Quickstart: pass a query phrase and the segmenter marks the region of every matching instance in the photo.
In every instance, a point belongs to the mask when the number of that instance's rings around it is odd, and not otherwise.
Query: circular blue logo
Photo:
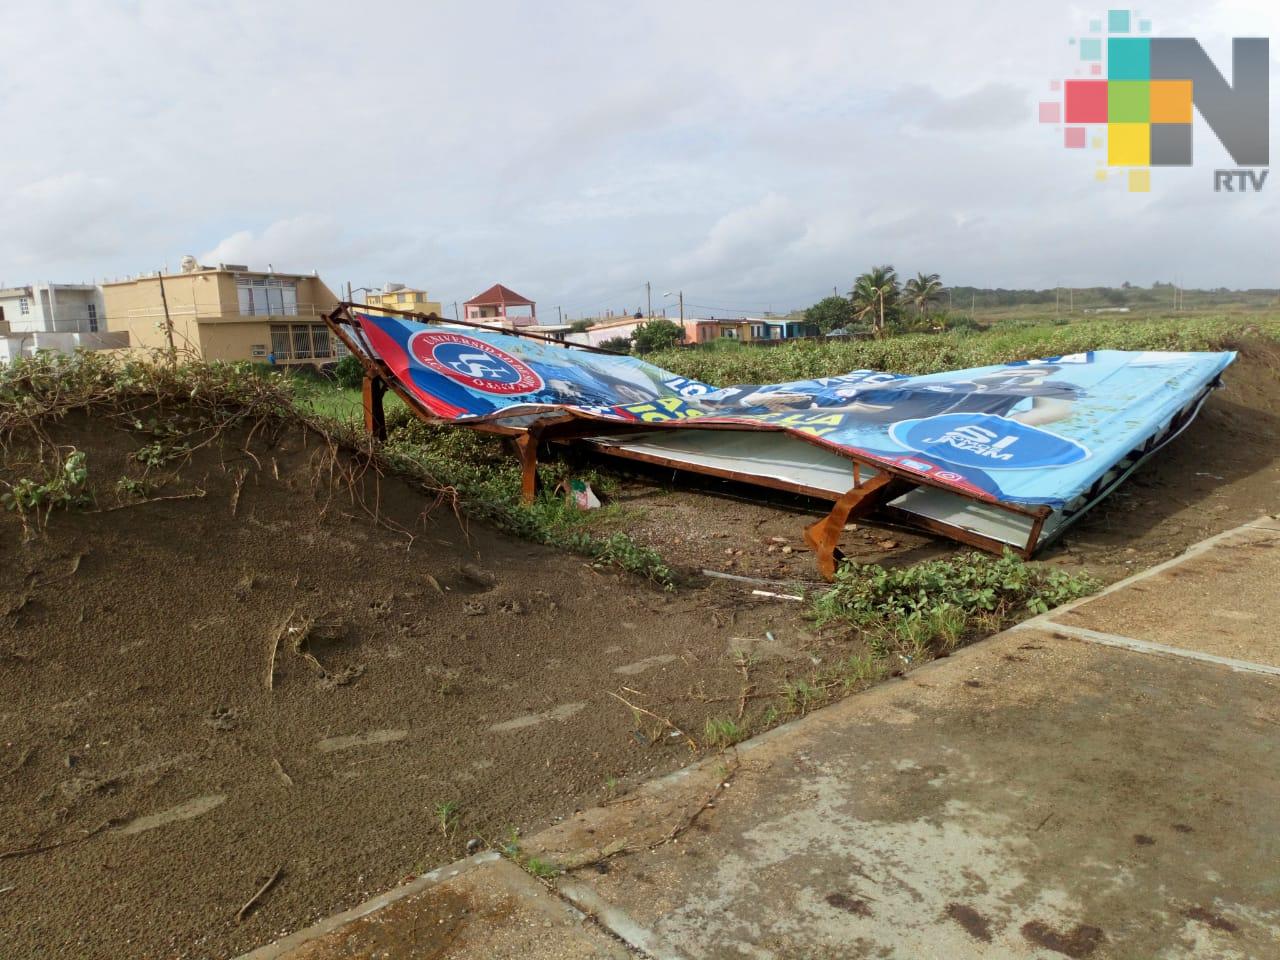
[[[466,377],[487,381],[491,383],[514,384],[520,380],[522,374],[511,365],[491,351],[483,348],[455,343],[443,343],[435,346],[433,353],[435,361]]]
[[[911,450],[949,464],[986,470],[1015,470],[1065,466],[1083,461],[1090,456],[1088,449],[1075,441],[1036,427],[1003,417],[985,414],[953,413],[922,419],[901,421],[890,426],[890,434],[896,442]]]
[[[434,330],[416,333],[409,339],[409,352],[417,360],[430,369],[478,391],[506,395],[529,393],[542,388],[544,384],[538,373],[518,358],[495,346],[466,335]]]

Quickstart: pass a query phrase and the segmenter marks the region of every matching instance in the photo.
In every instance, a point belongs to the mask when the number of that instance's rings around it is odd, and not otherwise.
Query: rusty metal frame
[[[721,468],[697,465],[597,442],[590,448],[607,455],[833,501],[829,515],[805,528],[804,537],[815,554],[820,572],[830,580],[841,555],[837,543],[847,521],[876,511],[894,521],[948,537],[969,546],[999,554],[1010,547],[1005,542],[895,508],[887,502],[915,487],[931,487],[1032,520],[1028,542],[1012,549],[1023,558],[1031,557],[1051,508],[1046,505],[1035,507],[966,494],[934,478],[911,473],[892,463],[852,454],[846,449],[823,443],[819,438],[778,425],[753,421],[703,422],[692,420],[658,422],[627,422],[559,407],[556,415],[525,426],[507,426],[500,422],[528,415],[501,411],[460,422],[432,415],[400,385],[392,371],[363,340],[349,311],[362,305],[344,301],[322,319],[366,371],[362,392],[366,430],[381,441],[386,435],[383,401],[386,392],[394,392],[419,419],[434,425],[448,425],[509,437],[522,469],[522,499],[529,504],[537,494],[538,448],[547,443],[566,444],[578,440],[606,441],[628,434],[678,429],[714,430],[785,433],[850,461],[853,485],[842,495],[808,485]],[[462,321],[445,320],[436,315],[378,307],[373,310],[427,324],[443,323],[494,332],[494,327]],[[499,332],[595,353],[618,355],[613,351],[505,329]],[[863,466],[877,472],[865,480],[860,476]]]

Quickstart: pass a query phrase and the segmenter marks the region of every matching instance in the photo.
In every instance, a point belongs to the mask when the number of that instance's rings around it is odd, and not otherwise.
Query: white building
[[[107,332],[103,294],[101,288],[93,284],[58,284],[50,283],[0,288],[0,362],[46,349],[70,352],[76,349],[104,349],[128,346],[128,334]]]

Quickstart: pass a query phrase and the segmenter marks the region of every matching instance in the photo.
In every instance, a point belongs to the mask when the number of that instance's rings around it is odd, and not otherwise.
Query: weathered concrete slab
[[[1280,680],[1190,661],[1144,656],[1031,631],[1005,634],[760,738],[731,758],[648,785],[627,802],[584,813],[528,842],[537,854],[578,866],[561,881],[561,891],[650,956],[700,958],[1239,957],[1280,955]]]
[[[428,874],[346,913],[246,955],[242,960],[347,960],[445,958],[452,960],[489,960],[493,958],[544,958],[551,960],[620,960],[629,956],[628,950],[518,867],[494,854],[485,854]]]
[[[1123,588],[1049,616],[1054,623],[1137,639],[1237,660],[1280,668],[1280,545],[1280,530],[1263,521],[1217,540],[1211,548],[1166,567]]]

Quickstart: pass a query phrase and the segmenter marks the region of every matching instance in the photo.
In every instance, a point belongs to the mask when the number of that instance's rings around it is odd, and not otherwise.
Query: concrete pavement
[[[625,801],[582,813],[526,841],[525,852],[566,868],[552,884],[539,883],[506,861],[476,858],[417,881],[409,892],[252,954],[255,960],[345,957],[609,957],[633,954],[658,958],[1179,958],[1280,958],[1280,590],[1280,521],[1265,519],[1214,538],[1167,564],[792,723],[635,791]],[[457,932],[450,940],[429,934],[446,927]]]

